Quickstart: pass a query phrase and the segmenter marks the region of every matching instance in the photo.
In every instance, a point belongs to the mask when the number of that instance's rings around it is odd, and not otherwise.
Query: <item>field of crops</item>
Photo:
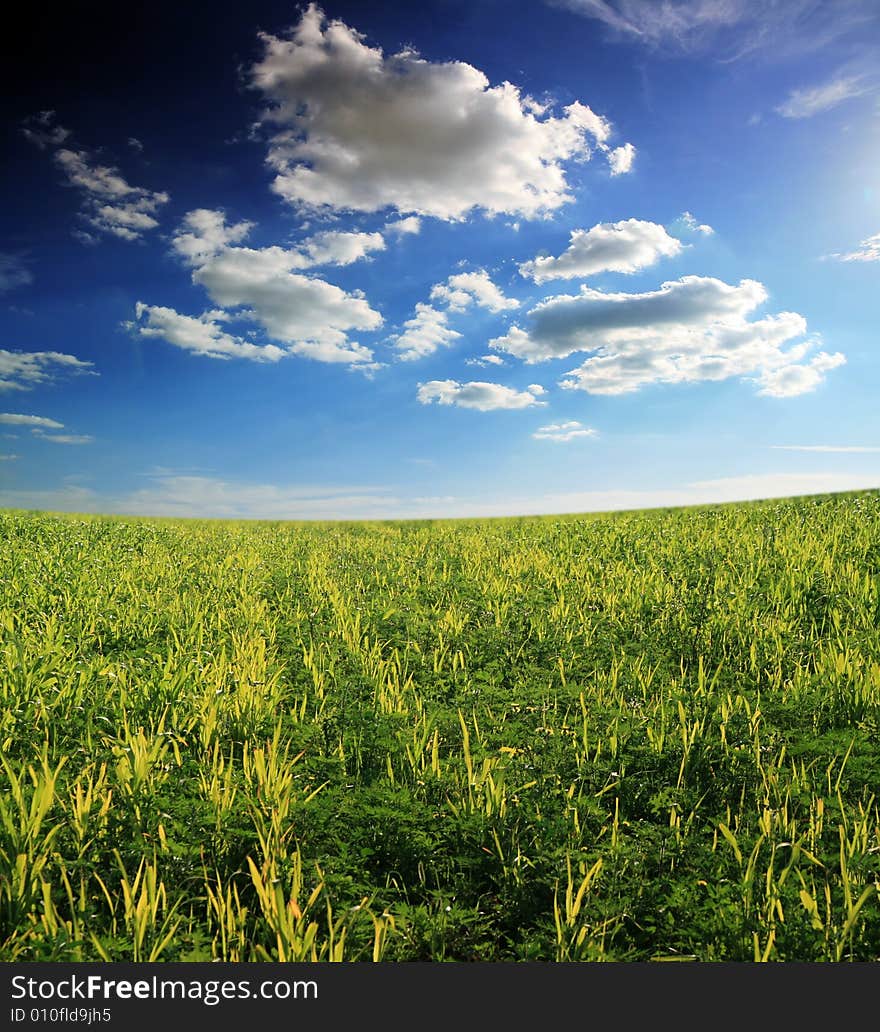
[[[880,960],[880,494],[872,492],[741,505],[576,517],[362,524],[225,523],[0,513],[0,960],[448,960]]]

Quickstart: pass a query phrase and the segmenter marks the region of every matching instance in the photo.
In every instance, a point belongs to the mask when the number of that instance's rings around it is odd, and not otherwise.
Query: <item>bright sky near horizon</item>
[[[0,257],[0,507],[168,516],[340,519],[509,515],[635,508],[880,487],[880,309],[880,8],[874,0],[666,0],[444,0],[296,5],[265,0],[123,7],[101,0],[85,9],[60,8],[18,39],[5,70]]]

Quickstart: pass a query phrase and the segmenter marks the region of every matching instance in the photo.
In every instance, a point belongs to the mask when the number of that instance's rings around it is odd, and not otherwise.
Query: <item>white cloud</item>
[[[85,196],[80,215],[92,228],[128,241],[138,240],[148,231],[157,227],[159,223],[154,216],[157,210],[169,200],[169,194],[131,186],[115,168],[97,164],[87,151],[61,148],[54,153],[54,160],[65,174],[69,185],[78,189]],[[76,234],[87,243],[94,243],[96,238],[87,232]]]
[[[19,456],[14,454],[0,454],[0,461],[14,461],[19,459]]]
[[[442,347],[449,347],[462,336],[449,326],[449,315],[461,313],[470,307],[473,303],[494,313],[519,307],[519,302],[504,295],[492,281],[485,270],[450,275],[444,283],[433,285],[429,297],[438,305],[446,305],[446,310],[424,303],[417,303],[414,316],[404,324],[403,332],[390,340],[402,360],[409,361],[428,356]]]
[[[661,226],[654,223],[632,218],[614,223],[600,223],[587,230],[572,230],[569,246],[559,257],[539,257],[519,265],[520,274],[539,283],[554,279],[584,278],[604,272],[634,273],[653,264],[662,257],[674,256],[682,252],[682,244]]]
[[[238,250],[232,246],[243,241],[255,226],[247,220],[228,226],[223,210],[197,209],[187,213],[173,236],[172,248],[189,266],[201,267],[222,252]],[[384,250],[386,246],[382,233],[325,231],[306,238],[293,249],[269,248],[248,253],[271,253],[276,256],[286,255],[289,269],[303,270],[322,265],[345,266],[365,257],[371,252]]]
[[[39,384],[50,382],[54,379],[54,374],[61,372],[80,373],[94,373],[91,362],[83,361],[71,355],[55,352],[37,352],[29,353],[0,349],[0,391],[9,390],[28,390]]]
[[[837,253],[826,256],[845,262],[867,262],[880,261],[880,232],[862,240],[856,250],[848,253]]]
[[[500,355],[494,354],[486,354],[478,357],[473,357],[465,359],[465,364],[478,367],[497,366],[502,366],[506,364],[504,360]]]
[[[793,55],[816,51],[854,30],[870,32],[868,25],[876,19],[877,10],[875,0],[787,0],[783,3],[769,3],[764,0],[604,0],[547,0],[553,6],[564,7],[604,23],[614,36],[655,49],[685,54],[712,51],[721,59],[730,60],[770,49],[777,55]]]
[[[129,185],[116,169],[90,163],[90,156],[84,151],[74,151],[63,147],[55,155],[56,162],[66,174],[69,184],[82,190],[86,193],[104,199],[123,199],[138,191]]]
[[[775,450],[800,451],[804,452],[827,453],[863,454],[872,453],[880,453],[880,447],[866,446],[840,446],[818,445],[772,445],[771,448]]]
[[[520,409],[546,404],[538,399],[546,391],[538,384],[529,385],[525,391],[519,391],[499,384],[476,381],[463,384],[453,380],[434,380],[420,385],[417,394],[418,400],[426,405],[436,402],[442,405],[454,405],[458,407],[486,411],[504,409]]]
[[[605,23],[608,27],[625,36],[633,37],[649,45],[671,43],[686,50],[698,48],[706,37],[713,34],[719,29],[736,25],[742,19],[744,4],[735,0],[667,0],[662,4],[652,0],[558,0],[558,4]]]
[[[137,153],[142,153],[144,149],[143,143],[135,137],[129,137],[127,142],[129,146]]]
[[[792,119],[808,118],[837,106],[844,101],[870,92],[873,88],[865,83],[860,76],[843,75],[834,78],[827,82],[811,88],[793,90],[785,102],[777,107],[776,111],[784,117]]]
[[[673,228],[678,232],[690,234],[698,233],[707,236],[714,235],[714,229],[710,226],[706,224],[700,224],[693,214],[688,211],[684,211],[672,224]]]
[[[58,434],[54,432],[65,428],[63,423],[46,417],[15,413],[0,413],[0,424],[28,427],[31,431],[32,435],[42,440],[64,444],[84,444],[93,442],[92,436],[72,434]],[[46,431],[54,431],[50,433]]]
[[[597,436],[597,431],[592,428],[585,427],[578,421],[567,421],[567,422],[551,424],[541,427],[532,434],[533,438],[540,440],[549,440],[562,443],[581,438],[588,438]]]
[[[636,153],[636,148],[630,143],[626,143],[607,152],[607,157],[612,176],[629,173],[632,169]]]
[[[147,305],[139,301],[135,307],[136,316],[135,321],[125,325],[139,336],[145,338],[160,338],[177,347],[203,356],[218,359],[242,358],[265,362],[276,362],[286,354],[282,349],[274,345],[257,345],[227,333],[218,325],[217,313],[208,312],[197,318],[179,314],[171,308]]]
[[[792,363],[764,370],[756,380],[761,386],[758,394],[779,398],[796,396],[812,391],[824,381],[824,374],[829,370],[845,364],[846,360],[844,354],[838,352],[831,355],[820,351],[811,361],[805,364]]]
[[[215,303],[226,308],[239,309],[262,326],[270,338],[281,343],[292,353],[326,362],[356,364],[372,362],[373,354],[370,349],[348,339],[348,333],[353,330],[371,331],[381,326],[383,319],[360,294],[347,292],[323,280],[292,271],[297,265],[297,254],[276,246],[262,249],[229,248],[210,258],[193,273],[193,281],[204,287]]]
[[[69,445],[81,445],[93,443],[94,439],[91,435],[61,434],[50,434],[38,429],[34,429],[33,434],[42,440],[58,444]]]
[[[489,346],[532,363],[580,352],[593,353],[581,366],[570,371],[560,385],[597,394],[620,394],[634,391],[648,384],[694,382],[755,374],[763,394],[782,397],[813,390],[823,379],[826,371],[846,361],[842,355],[820,353],[804,365],[802,361],[815,342],[790,343],[806,334],[806,322],[798,313],[784,312],[750,322],[747,316],[767,299],[766,289],[756,281],[743,279],[737,287],[712,278],[688,276],[665,283],[657,290],[639,294],[607,293],[582,286],[579,295],[561,295],[545,300],[528,313],[530,324],[527,330],[514,325],[505,336],[491,341]]]
[[[472,302],[494,313],[519,307],[519,302],[504,295],[491,280],[487,272],[482,269],[474,272],[468,272],[450,275],[445,283],[435,285],[430,293],[431,300],[447,304],[451,312],[460,312],[467,308]]]
[[[566,356],[578,351],[610,350],[636,341],[640,353],[649,344],[663,343],[656,339],[677,331],[702,330],[715,324],[740,319],[767,299],[766,291],[760,283],[745,279],[736,287],[715,279],[688,275],[679,280],[664,282],[658,290],[638,294],[608,293],[582,285],[578,295],[557,295],[544,300],[527,313],[531,323],[528,333],[515,326],[508,335],[490,342],[490,346],[531,362]],[[804,322],[797,316],[799,328]],[[676,338],[674,346],[681,346]]]
[[[415,315],[404,323],[403,332],[393,339],[393,346],[400,352],[399,356],[401,360],[408,361],[419,359],[433,353],[441,347],[448,347],[461,337],[460,333],[449,327],[447,313],[430,305],[421,302],[416,305]]]
[[[322,265],[332,265],[343,266],[351,264],[367,256],[370,252],[386,250],[384,237],[379,232],[367,233],[359,232],[325,231],[307,239],[299,246],[299,252],[302,256],[303,262],[300,268]]]
[[[410,235],[417,235],[421,230],[421,219],[416,216],[410,216],[387,222],[384,227],[385,231],[399,236]]]
[[[276,174],[273,189],[301,211],[332,209],[374,212],[390,206],[400,212],[459,220],[475,209],[532,218],[542,216],[571,200],[563,163],[590,158],[591,142],[608,152],[609,123],[577,100],[554,117],[508,82],[493,87],[481,71],[464,62],[431,63],[408,48],[386,58],[381,50],[367,46],[358,32],[338,20],[327,23],[320,8],[312,3],[286,37],[262,33],[263,56],[250,70],[250,83],[264,94],[269,104],[260,121],[272,131],[267,161]]]
[[[33,428],[56,429],[64,429],[64,424],[49,418],[32,415],[13,413],[0,413],[0,424],[11,425],[19,425]]]
[[[175,230],[172,240],[172,248],[187,264],[200,265],[220,251],[245,239],[253,227],[253,223],[245,221],[227,226],[225,212],[207,209],[195,209],[185,215],[180,226]]]
[[[144,233],[157,227],[159,223],[154,216],[158,209],[169,201],[168,194],[131,186],[116,168],[99,164],[84,148],[76,150],[61,146],[71,134],[68,130],[54,124],[55,111],[44,111],[24,121],[22,131],[25,137],[42,150],[54,149],[53,159],[64,173],[68,184],[82,192],[84,199],[80,214],[87,224],[98,231],[129,241],[141,239]],[[95,244],[99,238],[84,230],[76,230],[73,234],[85,244]],[[143,149],[138,140],[130,137],[128,145]]]
[[[193,269],[192,282],[203,287],[220,310],[205,313],[197,318],[182,316],[170,309],[142,305],[143,311],[151,311],[146,335],[161,336],[180,347],[212,357],[242,357],[274,362],[286,352],[330,363],[349,364],[367,372],[379,368],[370,349],[347,338],[352,330],[373,331],[382,325],[382,316],[371,307],[360,291],[347,292],[330,283],[301,271],[320,264],[346,265],[386,246],[382,234],[327,231],[314,235],[292,250],[276,246],[257,248],[232,246],[245,238],[253,227],[248,221],[227,226],[224,212],[200,209],[188,213],[174,235],[172,248]],[[216,324],[231,320],[256,322],[272,340],[283,346],[259,345],[232,336]]]
[[[0,294],[28,285],[33,282],[33,275],[25,265],[20,256],[0,251]]]

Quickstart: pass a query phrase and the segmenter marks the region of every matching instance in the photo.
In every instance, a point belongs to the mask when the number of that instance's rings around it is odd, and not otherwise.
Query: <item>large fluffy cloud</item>
[[[297,265],[297,255],[277,246],[263,249],[231,248],[220,252],[194,271],[193,280],[204,287],[215,302],[225,308],[244,309],[262,326],[271,339],[283,343],[291,352],[327,362],[359,363],[372,361],[372,351],[347,339],[351,330],[373,330],[382,325],[382,318],[361,295],[347,292],[328,282],[292,271]]]
[[[525,391],[520,391],[495,383],[476,381],[461,383],[454,380],[435,380],[419,385],[417,396],[420,402],[427,405],[436,402],[442,405],[454,405],[458,407],[486,411],[504,409],[521,409],[545,404],[539,397],[545,393],[544,388],[536,384],[529,385]]]
[[[387,57],[380,50],[367,46],[358,32],[338,20],[327,23],[320,8],[312,3],[286,37],[262,34],[264,54],[250,69],[250,81],[269,101],[261,122],[272,131],[267,160],[275,173],[274,190],[297,208],[375,211],[391,206],[401,212],[458,220],[474,209],[533,218],[552,211],[570,200],[564,165],[568,160],[587,160],[596,146],[608,155],[615,173],[627,170],[635,149],[610,148],[611,125],[578,100],[555,116],[507,82],[493,87],[481,71],[464,62],[431,63],[409,48]]]
[[[386,246],[380,233],[322,232],[289,249],[276,246],[257,248],[237,246],[253,228],[249,221],[228,225],[223,212],[197,208],[186,215],[172,239],[172,248],[192,269],[192,282],[204,288],[218,308],[196,317],[181,315],[172,309],[139,303],[135,322],[129,326],[142,336],[161,337],[175,345],[198,354],[216,358],[236,357],[275,362],[287,352],[323,361],[374,369],[372,350],[348,338],[351,331],[372,331],[382,325],[382,317],[358,291],[350,292],[302,271],[316,265],[346,265]],[[231,335],[219,324],[233,320],[257,323],[273,343],[260,344]]]
[[[559,257],[539,257],[519,265],[520,275],[540,283],[555,279],[584,278],[604,272],[634,273],[651,265],[664,256],[675,256],[681,252],[682,244],[658,224],[632,218],[614,223],[600,223],[587,230],[579,229],[572,231],[568,248]]]
[[[92,363],[78,359],[74,356],[58,352],[23,352],[0,349],[0,391],[9,390],[28,390],[38,385],[52,381],[56,375],[63,372],[70,373],[93,372]]]
[[[581,366],[570,371],[561,385],[598,394],[623,394],[650,384],[717,380],[752,374],[765,395],[788,396],[812,390],[821,382],[827,370],[846,361],[841,354],[820,353],[804,361],[814,342],[791,343],[806,334],[806,322],[798,313],[784,312],[749,322],[748,316],[768,298],[763,284],[747,279],[734,286],[713,278],[688,276],[662,284],[658,290],[638,294],[606,293],[583,286],[579,294],[553,296],[529,311],[529,328],[512,327],[506,335],[490,342],[490,347],[531,362],[564,357],[580,351],[592,353]]]

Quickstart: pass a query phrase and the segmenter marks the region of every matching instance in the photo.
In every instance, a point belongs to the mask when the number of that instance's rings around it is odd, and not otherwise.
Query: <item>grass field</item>
[[[878,960],[880,948],[880,494],[872,492],[682,510],[487,521],[337,524],[231,523],[0,513],[0,818],[0,960],[562,960]]]

